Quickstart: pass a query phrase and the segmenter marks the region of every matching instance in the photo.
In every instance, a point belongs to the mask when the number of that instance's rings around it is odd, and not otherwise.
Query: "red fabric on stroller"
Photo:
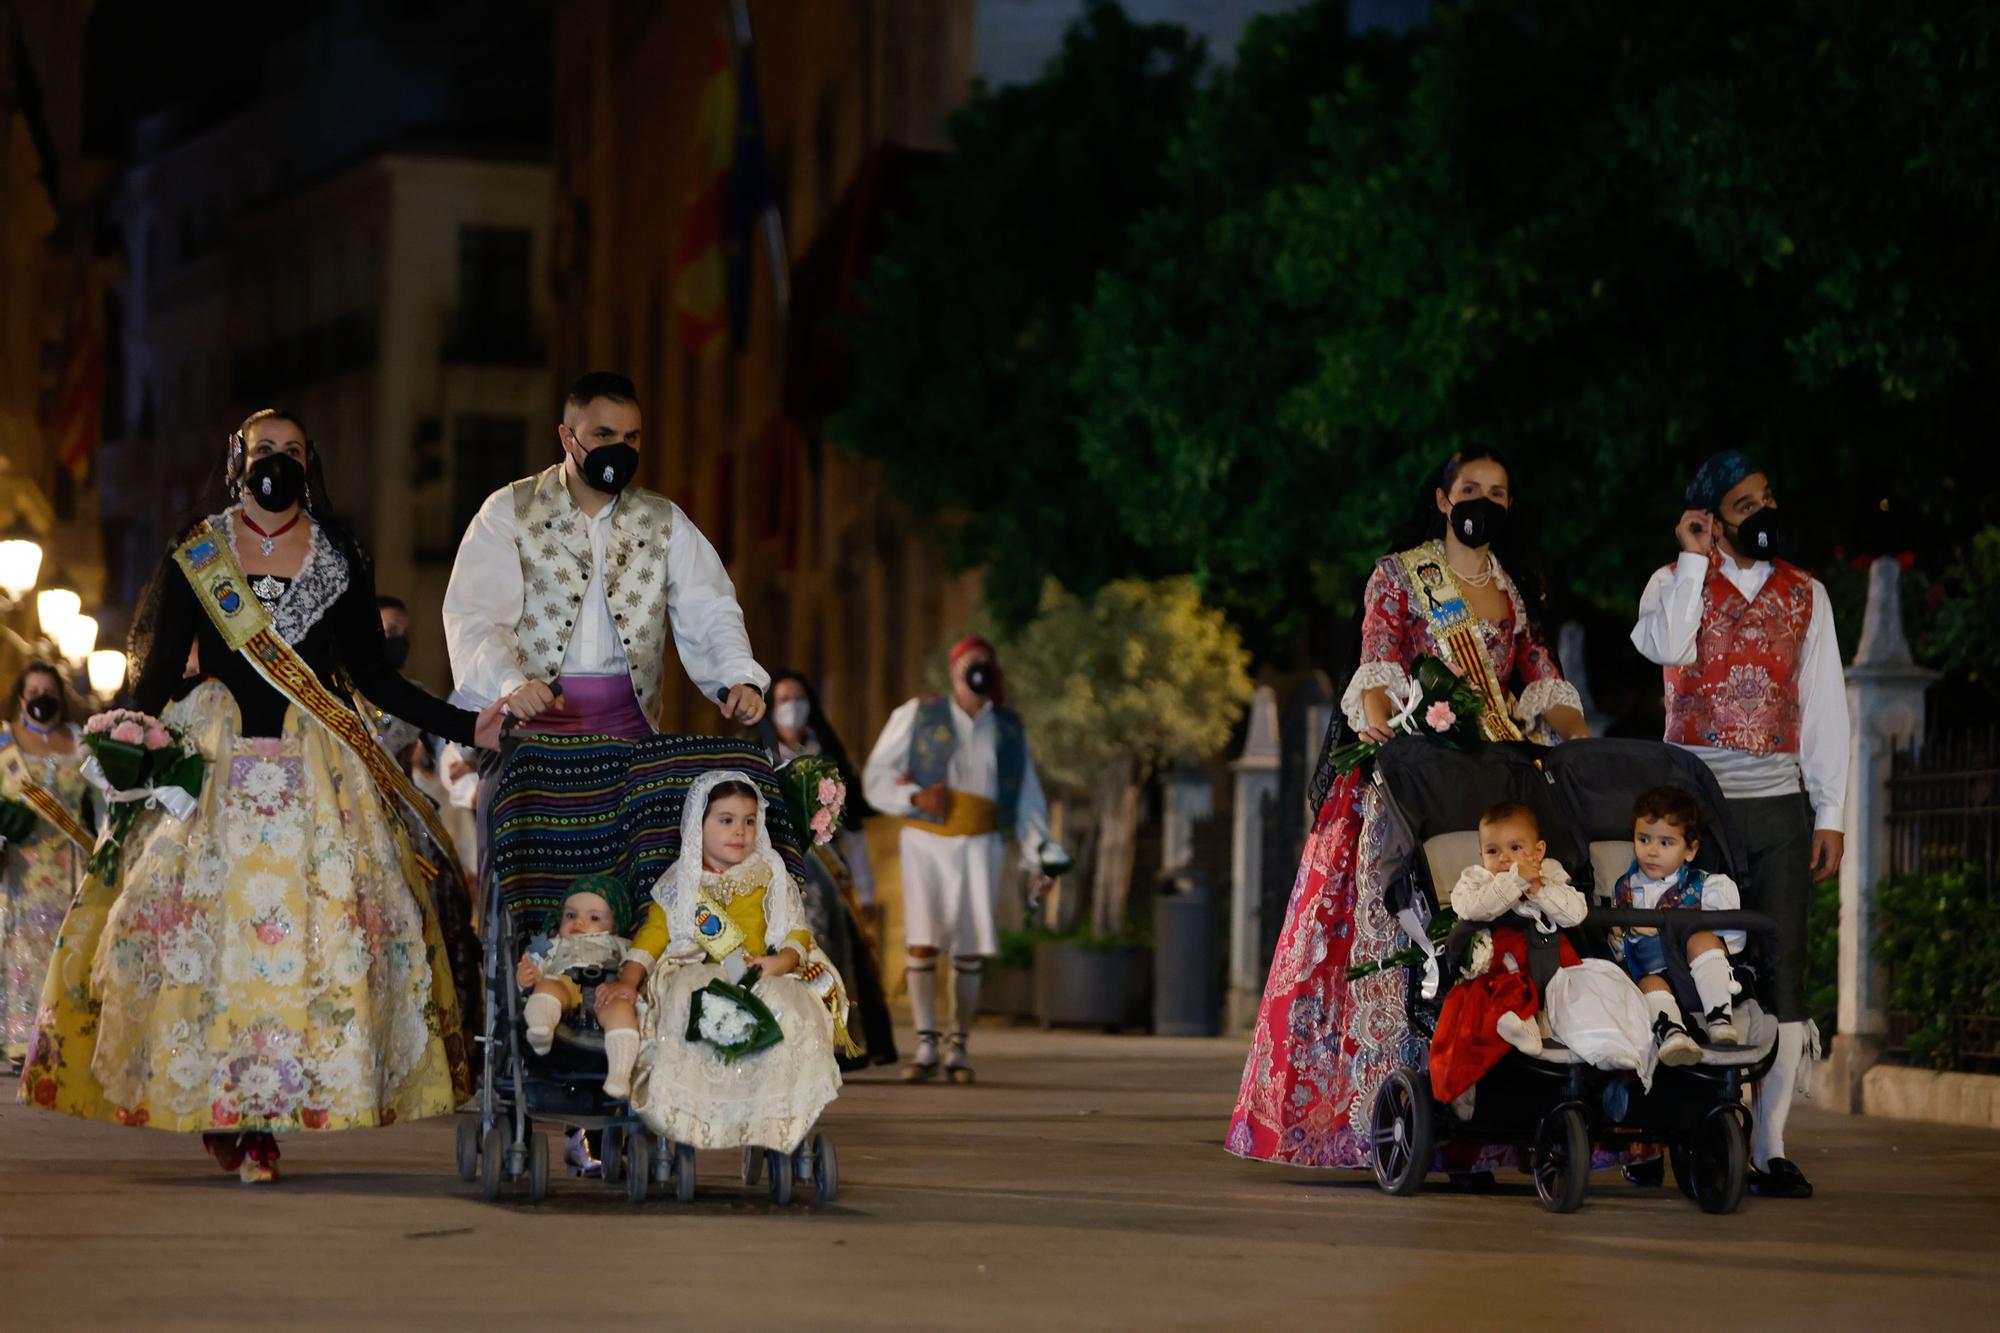
[[[1527,940],[1522,928],[1501,924],[1493,928],[1493,957],[1486,973],[1455,985],[1446,995],[1431,1044],[1430,1075],[1434,1097],[1443,1103],[1452,1101],[1473,1086],[1513,1048],[1496,1032],[1497,1019],[1510,1011],[1525,1020],[1533,1018],[1540,1010],[1540,997],[1528,973]],[[1580,960],[1567,938],[1558,937],[1559,965],[1572,966]],[[1508,971],[1502,961],[1510,957],[1520,970]]]

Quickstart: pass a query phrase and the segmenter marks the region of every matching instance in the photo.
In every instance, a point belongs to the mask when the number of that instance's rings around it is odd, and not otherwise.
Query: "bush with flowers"
[[[205,774],[207,759],[187,743],[182,733],[149,714],[119,708],[89,718],[82,737],[89,754],[81,771],[104,795],[110,809],[105,829],[89,861],[87,869],[109,887],[117,883],[125,835],[144,810],[163,809],[173,818],[185,820],[193,813]]]
[[[1468,751],[1483,745],[1485,739],[1480,720],[1486,702],[1477,690],[1465,682],[1459,669],[1431,654],[1419,654],[1414,663],[1404,691],[1390,690],[1392,713],[1386,725],[1391,732],[1428,737],[1456,749]],[[1356,740],[1335,750],[1329,760],[1335,772],[1345,776],[1373,757],[1380,748],[1375,742]]]

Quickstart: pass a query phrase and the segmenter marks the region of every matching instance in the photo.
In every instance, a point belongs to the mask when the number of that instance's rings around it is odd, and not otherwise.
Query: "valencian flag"
[[[97,284],[87,264],[69,317],[64,364],[56,401],[53,434],[57,455],[65,469],[79,482],[87,480],[99,446],[105,377],[103,326]]]
[[[694,150],[695,176],[681,220],[674,257],[673,280],[677,336],[683,350],[701,351],[713,346],[726,330],[733,345],[740,348],[747,340],[755,268],[754,236],[761,223],[773,237],[780,235],[775,197],[766,160],[762,118],[746,12],[736,6],[738,52],[733,69],[728,44],[719,34],[711,49],[698,103]],[[782,245],[774,244],[774,263],[783,255]]]

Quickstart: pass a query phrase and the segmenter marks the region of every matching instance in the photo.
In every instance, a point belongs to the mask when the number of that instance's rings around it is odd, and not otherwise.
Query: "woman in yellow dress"
[[[27,1052],[44,979],[62,919],[81,876],[85,852],[71,834],[40,812],[28,836],[0,847],[0,1050],[8,1061],[19,1062]],[[94,824],[93,792],[80,773],[84,753],[60,670],[47,661],[32,661],[21,671],[9,695],[5,719],[0,721],[0,797],[29,803],[36,788],[80,825]]]
[[[317,453],[296,416],[265,410],[232,434],[225,476],[237,502],[194,527],[164,562],[142,615],[134,705],[177,728],[210,761],[196,811],[185,821],[148,811],[128,833],[115,885],[88,877],[62,927],[23,1079],[22,1098],[43,1107],[117,1123],[204,1134],[210,1153],[247,1182],[275,1180],[278,1133],[347,1129],[451,1113],[470,1091],[457,1002],[431,894],[461,889],[415,851],[406,821],[423,816],[352,706],[350,686],[378,707],[467,745],[496,738],[498,705],[479,715],[447,705],[407,682],[387,663],[371,566],[354,535],[330,519]],[[192,643],[205,675],[176,700]]]

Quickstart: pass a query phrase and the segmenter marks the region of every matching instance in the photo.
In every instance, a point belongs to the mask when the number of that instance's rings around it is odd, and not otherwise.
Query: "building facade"
[[[534,430],[553,438],[547,336],[551,177],[546,158],[546,25],[482,30],[478,5],[408,7],[391,23],[380,5],[321,5],[269,58],[286,76],[219,118],[169,106],[140,125],[115,212],[127,257],[119,363],[124,410],[105,443],[106,537],[122,597],[136,599],[177,527],[216,503],[228,435],[250,410],[277,405],[303,416],[325,465],[336,508],[354,524],[375,557],[378,588],[410,602],[416,624],[409,673],[441,690],[450,682],[437,614],[458,534],[484,494],[525,467]],[[540,79],[486,88],[462,68],[409,66],[441,37],[455,37],[458,65],[485,59],[540,71]]]
[[[778,322],[761,238],[746,347],[692,352],[675,341],[673,260],[679,220],[690,189],[701,87],[729,6],[720,3],[637,6],[591,3],[565,7],[557,32],[555,358],[559,380],[590,368],[622,368],[636,380],[647,415],[644,482],[668,494],[691,514],[728,560],[760,661],[802,669],[820,685],[827,709],[854,747],[864,749],[891,709],[923,683],[947,638],[975,615],[979,580],[947,571],[938,544],[887,496],[880,470],[826,444],[823,407],[808,382],[845,287],[864,265],[872,226],[897,173],[943,147],[945,121],[972,86],[974,5],[968,0],[861,0],[839,5],[770,0],[749,4],[767,145],[794,287],[790,323]],[[663,699],[661,724],[670,730],[714,730],[715,713],[686,683]]]

